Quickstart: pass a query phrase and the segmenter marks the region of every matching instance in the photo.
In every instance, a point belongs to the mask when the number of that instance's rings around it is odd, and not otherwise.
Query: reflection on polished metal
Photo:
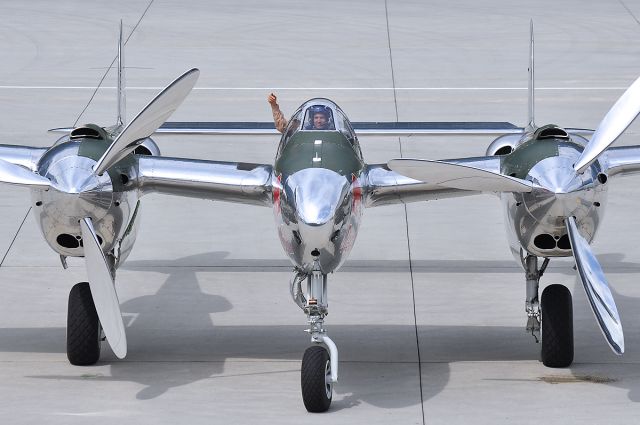
[[[157,193],[233,202],[252,203],[256,205],[267,206],[272,206],[272,190],[271,186],[272,172],[272,167],[268,165],[237,163],[176,158],[145,156],[138,159],[138,188],[141,194]]]
[[[624,337],[621,322],[614,299],[605,276],[587,241],[580,233],[574,217],[566,217],[566,223],[577,269],[588,299],[600,327],[606,339],[616,354],[620,355],[624,353]]]
[[[539,297],[539,282],[544,273],[549,262],[549,258],[545,258],[541,267],[538,269],[538,258],[532,255],[528,255],[521,260],[526,274],[526,294],[525,309],[527,316],[526,332],[531,334],[535,339],[536,343],[540,341],[541,321],[541,315]]]
[[[579,173],[583,173],[591,163],[593,163],[603,151],[609,147],[626,129],[635,119],[640,112],[640,102],[637,101],[640,97],[640,77],[634,81],[634,82],[616,102],[606,115],[599,125],[591,139],[573,168]]]
[[[327,385],[328,397],[330,396],[331,384],[338,381],[338,362],[339,356],[337,347],[333,341],[329,338],[326,331],[323,326],[325,317],[328,313],[328,294],[327,275],[322,273],[319,269],[319,263],[316,258],[314,269],[307,276],[307,292],[306,297],[299,295],[293,300],[300,300],[306,298],[306,304],[303,309],[307,315],[310,328],[306,330],[311,336],[311,342],[315,344],[324,344],[329,351],[330,362],[328,372],[329,382],[327,382],[327,374],[325,374],[325,385]],[[298,279],[297,275],[294,280]]]
[[[0,182],[10,184],[29,187],[35,189],[48,190],[51,184],[49,180],[38,175],[20,166],[7,161],[0,159]]]
[[[328,311],[327,275],[340,269],[356,242],[364,208],[478,194],[482,192],[499,193],[503,203],[511,248],[526,271],[526,298],[527,330],[538,338],[542,314],[538,295],[540,279],[551,258],[575,255],[578,269],[596,316],[613,349],[620,353],[625,349],[620,321],[604,276],[588,246],[596,233],[606,201],[609,175],[640,172],[640,146],[607,149],[634,117],[633,100],[639,90],[636,82],[606,117],[590,143],[580,135],[584,130],[567,130],[551,125],[538,128],[533,119],[533,35],[531,39],[530,116],[525,129],[505,124],[485,156],[438,161],[394,160],[386,164],[365,164],[355,128],[335,102],[323,98],[309,99],[293,114],[281,138],[273,165],[160,157],[157,145],[149,138],[184,99],[194,85],[199,72],[193,68],[171,83],[124,128],[124,104],[115,126],[105,128],[90,124],[72,130],[48,149],[0,146],[0,182],[31,187],[34,215],[48,244],[60,257],[64,266],[66,256],[85,257],[94,303],[109,343],[118,357],[126,355],[126,337],[114,284],[116,268],[126,259],[136,237],[141,198],[149,192],[271,207],[281,245],[295,268],[290,285],[291,299],[306,313],[312,343],[326,346],[330,359],[315,372],[324,373],[323,389],[328,399],[338,376],[338,349],[323,327]],[[496,132],[495,126],[487,125],[476,128],[465,123],[459,129],[422,126],[422,131],[438,133]],[[312,119],[318,112],[327,116],[327,125],[316,127]],[[410,132],[417,129],[396,127],[371,131]],[[123,103],[124,80],[119,81],[119,103]],[[182,130],[191,131],[198,126],[184,125]],[[545,258],[539,269],[538,258]]]
[[[146,138],[150,137],[168,118],[184,100],[194,86],[199,76],[199,69],[193,68],[176,79],[160,93],[126,126],[96,163],[94,170],[99,176],[116,163],[135,150],[139,143]]]
[[[640,78],[635,81],[610,109],[589,141],[581,136],[554,125],[539,127],[534,124],[533,37],[531,32],[529,81],[530,97],[528,124],[523,135],[503,135],[492,142],[485,158],[464,158],[442,161],[400,159],[388,161],[389,168],[411,178],[446,188],[464,189],[498,193],[502,201],[510,248],[515,258],[521,262],[526,274],[527,295],[526,299],[527,331],[536,336],[540,329],[541,314],[538,296],[539,280],[550,258],[574,256],[578,272],[599,325],[614,352],[620,355],[624,350],[624,339],[618,313],[605,277],[589,246],[599,226],[606,204],[609,176],[640,173],[640,146],[608,148],[640,113]],[[570,347],[573,359],[573,341],[564,341],[562,347]],[[542,268],[538,269],[538,258],[545,258]]]
[[[137,231],[137,219],[140,206],[139,198],[144,194],[138,161],[140,157],[132,155],[133,150],[143,155],[159,155],[159,150],[155,142],[147,138],[179,104],[196,81],[198,70],[191,70],[150,103],[123,138],[120,123],[112,127],[104,128],[91,124],[74,129],[69,135],[64,136],[48,149],[4,145],[0,147],[0,182],[30,188],[34,215],[46,242],[60,257],[62,265],[66,269],[66,256],[84,257],[92,297],[100,323],[115,355],[122,359],[127,353],[126,337],[114,284],[115,270],[127,257],[133,246]],[[79,320],[80,326],[90,326],[91,319]],[[69,318],[82,314],[72,310]]]
[[[464,164],[447,163],[443,161],[421,160],[393,160],[389,161],[389,167],[402,174],[409,175],[418,180],[431,182],[434,184],[458,189],[482,192],[486,191],[493,192],[502,192],[506,191],[515,193],[526,192],[531,192],[535,186],[531,181],[503,175],[495,171],[490,171]]]
[[[85,217],[80,222],[84,244],[85,258],[91,293],[105,335],[114,353],[120,359],[125,358],[127,351],[127,345],[125,329],[114,284],[115,270],[109,265],[93,227],[91,218]]]

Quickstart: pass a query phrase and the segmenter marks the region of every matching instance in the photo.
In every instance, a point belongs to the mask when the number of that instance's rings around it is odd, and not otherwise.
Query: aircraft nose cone
[[[346,178],[330,170],[317,168],[301,170],[290,177],[287,182],[294,194],[295,209],[298,221],[309,226],[320,226],[333,221],[337,211],[349,190],[349,183]]]
[[[327,169],[303,169],[288,178],[287,183],[293,196],[294,207],[300,236],[304,244],[313,249],[320,249],[328,245],[334,229],[334,225],[339,217],[339,210],[349,191],[350,184],[344,176]]]

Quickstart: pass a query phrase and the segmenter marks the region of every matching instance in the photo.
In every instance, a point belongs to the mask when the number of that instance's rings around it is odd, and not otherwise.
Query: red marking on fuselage
[[[282,178],[282,174],[277,175],[277,181],[272,190],[273,198],[274,212],[276,215],[280,215],[281,209],[281,191],[282,183],[281,185]]]
[[[359,180],[356,175],[352,173],[352,211],[360,216],[361,211],[362,199],[362,188]]]

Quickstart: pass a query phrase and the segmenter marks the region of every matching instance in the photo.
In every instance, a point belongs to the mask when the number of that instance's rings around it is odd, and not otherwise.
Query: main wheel
[[[324,412],[329,409],[332,399],[331,363],[329,354],[324,347],[316,345],[307,348],[304,354],[301,370],[301,384],[303,401],[306,409],[310,412]]]
[[[73,286],[69,294],[68,307],[67,330],[67,356],[71,364],[76,365],[91,365],[96,363],[100,356],[101,334],[101,327],[93,300],[88,282],[82,282]]]
[[[574,353],[573,328],[572,297],[570,291],[564,285],[554,284],[545,288],[542,294],[541,303],[541,360],[545,366],[557,368],[567,367],[572,364]]]

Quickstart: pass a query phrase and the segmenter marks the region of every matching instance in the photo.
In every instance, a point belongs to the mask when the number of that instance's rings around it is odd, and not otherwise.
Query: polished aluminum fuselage
[[[351,141],[338,131],[300,131],[288,141],[283,136],[283,142],[274,166],[272,186],[273,209],[278,235],[284,250],[298,270],[308,272],[319,269],[324,274],[336,271],[346,259],[354,244],[362,215],[362,180],[364,168],[356,141]]]
[[[575,173],[573,167],[584,148],[586,142],[583,138],[574,135],[571,139],[556,139],[540,141],[529,141],[518,146],[512,155],[517,154],[518,169],[511,167],[506,156],[501,165],[503,174],[509,175],[531,181],[536,185],[530,193],[515,193],[505,192],[500,195],[504,205],[505,221],[509,241],[512,252],[516,258],[521,258],[521,249],[529,254],[541,257],[563,257],[572,255],[571,245],[568,238],[565,220],[568,215],[574,217],[580,232],[589,243],[594,238],[603,214],[607,196],[606,156],[595,162],[582,174]],[[547,145],[542,149],[537,144],[543,143]]]
[[[359,178],[354,175],[352,179],[328,169],[318,168],[306,168],[289,175],[279,174],[274,183],[274,215],[279,238],[285,252],[298,269],[308,272],[319,266],[321,273],[330,273],[338,269],[346,259],[355,242],[362,214],[362,190]]]

